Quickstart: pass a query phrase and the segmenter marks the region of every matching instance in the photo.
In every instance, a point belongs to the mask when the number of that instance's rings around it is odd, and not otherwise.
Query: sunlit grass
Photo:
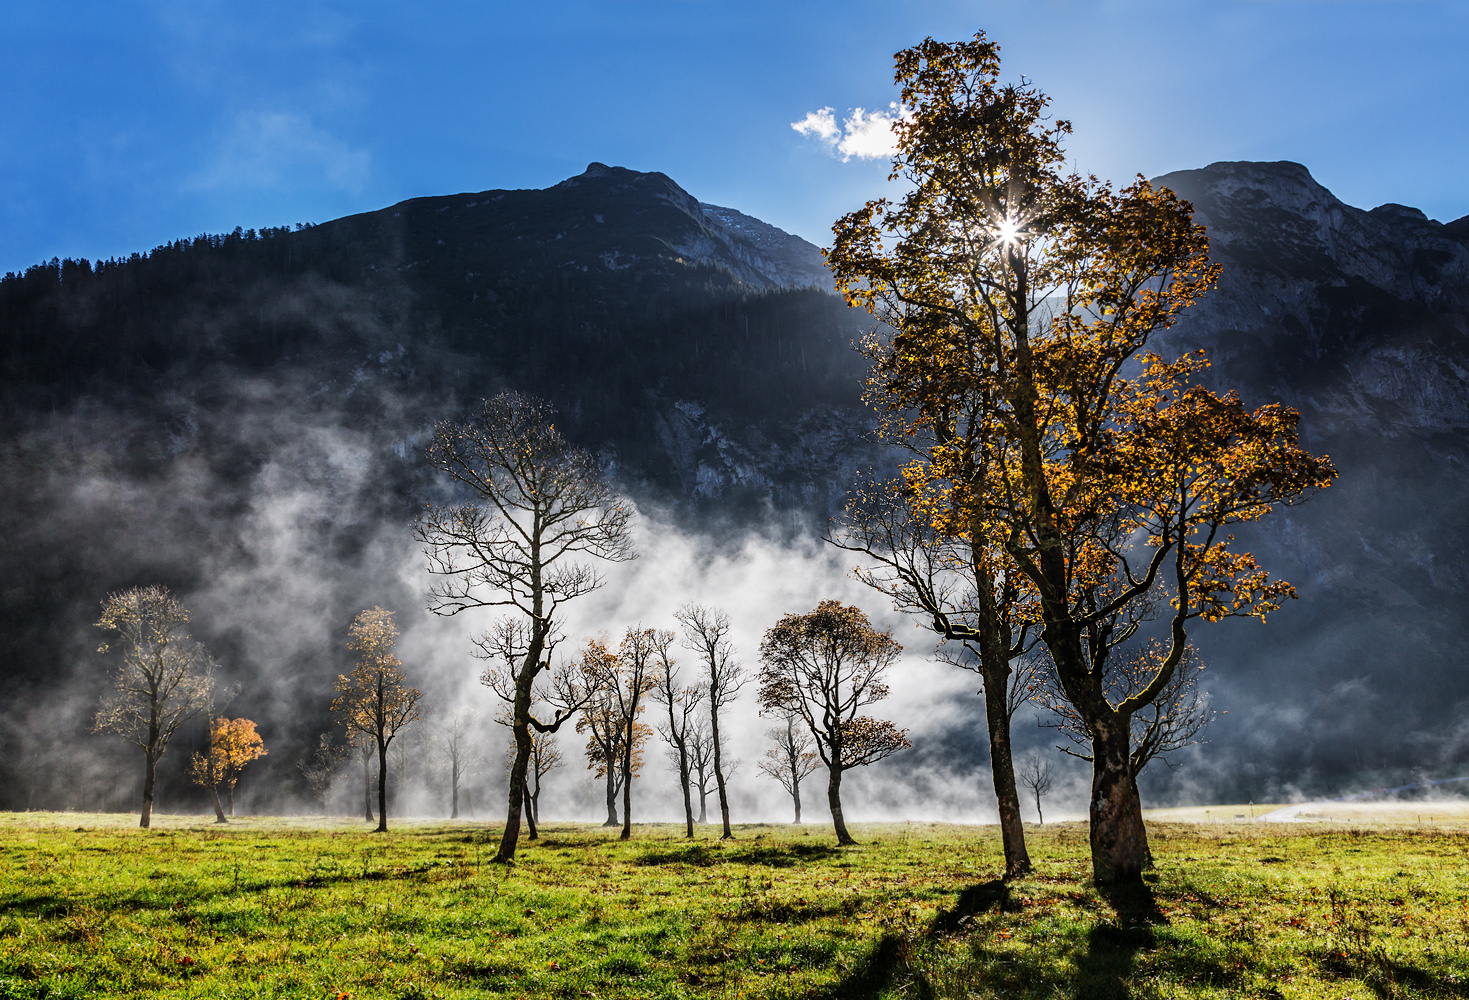
[[[1337,997],[1469,995],[1469,833],[1442,828],[1351,829],[1240,823],[1152,824],[1157,869],[1142,897],[1108,898],[1089,884],[1084,825],[1054,824],[1028,830],[1038,873],[1007,887],[993,881],[1002,864],[994,828],[919,824],[857,825],[858,847],[837,850],[829,827],[746,826],[728,843],[706,828],[692,845],[673,826],[639,826],[630,844],[597,827],[551,824],[511,869],[491,864],[498,831],[477,823],[418,823],[376,836],[360,820],[248,819],[218,827],[201,817],[157,817],[153,831],[137,830],[135,817],[68,814],[2,814],[0,818],[0,997],[160,996],[181,997],[587,997],[1123,997],[1176,996]]]

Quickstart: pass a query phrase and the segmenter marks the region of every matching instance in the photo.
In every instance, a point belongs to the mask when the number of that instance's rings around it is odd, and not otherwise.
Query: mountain
[[[1469,218],[1442,225],[1413,208],[1390,204],[1366,211],[1343,204],[1297,163],[1223,163],[1157,178],[1193,203],[1197,219],[1209,227],[1212,256],[1224,266],[1221,282],[1159,344],[1165,355],[1203,347],[1213,363],[1208,378],[1216,389],[1235,388],[1251,404],[1279,400],[1300,410],[1302,439],[1312,450],[1333,456],[1340,480],[1305,506],[1277,513],[1243,536],[1302,594],[1267,625],[1200,631],[1219,668],[1210,680],[1218,705],[1237,709],[1220,732],[1238,741],[1255,771],[1304,781],[1389,765],[1439,771],[1466,766],[1469,730],[1462,722],[1469,689],[1462,666],[1469,657],[1469,437]],[[1232,776],[1244,797],[1253,779],[1241,771]]]
[[[864,361],[851,346],[871,325],[834,295],[816,247],[737,211],[700,202],[666,176],[596,164],[551,188],[423,198],[314,226],[197,237],[114,262],[52,261],[0,280],[0,476],[0,656],[0,806],[105,784],[108,770],[71,753],[98,690],[93,619],[105,592],[160,581],[186,595],[227,674],[253,683],[254,714],[276,720],[283,782],[298,748],[311,745],[343,655],[338,631],[362,606],[422,607],[401,568],[414,509],[440,487],[421,460],[428,427],[504,386],[551,398],[567,436],[598,453],[620,487],[660,518],[717,545],[757,530],[796,533],[825,522],[861,470],[894,461],[869,440],[873,414],[859,400]],[[1266,625],[1238,622],[1197,630],[1219,719],[1210,746],[1180,772],[1149,774],[1152,796],[1265,799],[1417,767],[1440,773],[1466,764],[1469,565],[1469,218],[1442,225],[1400,205],[1364,211],[1342,204],[1296,163],[1222,163],[1158,178],[1193,203],[1224,269],[1221,283],[1156,344],[1164,354],[1206,349],[1212,386],[1299,408],[1306,444],[1333,456],[1342,478],[1313,501],[1239,532],[1261,561],[1301,592]]]

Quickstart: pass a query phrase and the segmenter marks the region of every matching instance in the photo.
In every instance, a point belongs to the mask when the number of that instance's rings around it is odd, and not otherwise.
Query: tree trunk
[[[1138,883],[1151,858],[1141,811],[1139,792],[1130,765],[1129,720],[1114,716],[1092,726],[1093,780],[1089,814],[1090,824],[1090,842],[1095,882],[1109,884]]]
[[[370,757],[365,752],[362,757],[364,770],[364,798],[365,820],[370,823],[375,821],[372,804],[371,787],[371,776]]]
[[[544,647],[545,633],[542,629],[549,629],[551,623],[542,617],[542,601],[539,571],[533,569],[534,619],[537,623],[520,669],[516,675],[515,699],[512,709],[512,729],[516,745],[516,754],[511,770],[508,794],[507,818],[500,846],[495,859],[496,863],[508,863],[514,860],[518,841],[525,786],[533,745],[530,729],[530,711],[533,687]],[[533,546],[533,566],[539,566],[539,549]]]
[[[212,802],[216,817],[215,823],[226,823],[228,822],[217,791],[217,786],[209,786]]]
[[[538,839],[537,820],[534,804],[534,798],[527,787],[523,793],[524,813],[528,827],[528,839],[533,840]]]
[[[1038,789],[1035,793],[1036,804],[1038,816],[1038,823],[1042,826],[1044,822],[1041,806],[1041,795]]]
[[[833,822],[839,845],[855,845],[855,841],[850,835],[845,825],[840,798],[841,770],[838,766],[829,769],[828,795],[829,805]]]
[[[532,747],[528,720],[529,702],[528,691],[524,699],[525,706],[522,712],[520,689],[518,684],[515,718],[513,732],[516,743],[516,755],[512,765],[509,785],[507,819],[500,846],[495,859],[497,863],[507,863],[514,860],[518,840],[524,801],[524,787]]]
[[[717,708],[711,697],[710,713],[711,727],[711,735],[713,742],[713,765],[723,826],[722,839],[732,838],[726,784],[722,766],[721,745],[722,741],[720,735]]]
[[[150,828],[156,783],[156,757],[150,753],[145,753],[145,776],[143,792],[143,801],[140,820],[140,828]]]
[[[616,768],[612,762],[608,762],[606,769],[606,803],[608,814],[607,818],[602,825],[609,828],[619,825],[616,804],[617,791],[616,784]]]
[[[231,782],[228,786],[228,814],[232,819],[235,815],[235,783]]]
[[[799,785],[799,781],[795,780],[793,775],[792,793],[794,808],[794,817],[793,824],[800,825],[802,821],[801,816],[801,802]]]
[[[1018,792],[1014,772],[1008,709],[1008,685],[1010,670],[1007,662],[998,667],[983,672],[985,705],[992,771],[992,778],[997,800],[1005,859],[1005,878],[1017,878],[1029,874],[1032,868],[1025,842]]]
[[[699,785],[699,814],[697,822],[702,825],[707,823],[706,799],[707,795],[706,785]]]
[[[680,781],[685,809],[686,823],[686,837],[692,839],[694,835],[694,820],[692,808],[689,767],[685,747],[681,742],[678,747],[679,755]]]
[[[459,789],[459,767],[457,761],[451,763],[451,819],[457,819],[459,816],[458,799]]]
[[[387,778],[386,759],[387,742],[379,741],[378,803],[379,807],[379,817],[376,832],[387,832],[386,785]]]
[[[632,832],[630,797],[632,777],[631,757],[632,753],[633,723],[629,723],[625,741],[621,764],[622,774],[623,826],[619,839],[624,840],[629,840]]]

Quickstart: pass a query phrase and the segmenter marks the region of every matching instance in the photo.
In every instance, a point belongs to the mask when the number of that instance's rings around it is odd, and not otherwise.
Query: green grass
[[[1156,869],[1143,893],[1123,899],[1100,893],[1089,883],[1084,826],[1060,823],[1028,830],[1038,873],[1008,886],[995,881],[1001,860],[996,829],[923,824],[857,826],[858,847],[838,850],[828,827],[745,826],[723,844],[707,829],[691,844],[668,826],[640,826],[626,845],[599,828],[551,824],[512,868],[491,865],[497,831],[476,824],[405,824],[386,836],[345,821],[243,820],[222,828],[193,817],[159,817],[151,833],[131,828],[127,817],[68,814],[0,814],[0,999],[111,996],[226,997],[939,997],[960,1000],[995,997],[1469,997],[1469,833],[1441,828],[1360,830],[1222,824],[1153,824]]]

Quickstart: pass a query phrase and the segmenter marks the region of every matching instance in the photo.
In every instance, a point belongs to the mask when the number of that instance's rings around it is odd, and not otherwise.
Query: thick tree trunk
[[[1137,785],[1130,766],[1129,720],[1115,716],[1092,726],[1093,778],[1090,808],[1090,842],[1095,882],[1108,884],[1140,883],[1142,874],[1151,859]]]
[[[143,792],[143,800],[140,819],[140,828],[150,828],[156,784],[156,758],[153,754],[145,753],[145,776]]]
[[[853,845],[857,842],[851,836],[846,827],[840,799],[840,787],[842,770],[838,767],[832,767],[829,771],[828,794],[829,805],[833,822],[839,845]]]
[[[799,785],[798,781],[793,780],[792,792],[794,808],[794,817],[793,824],[800,825],[802,821],[801,814],[802,808]]]
[[[543,651],[546,632],[540,629],[549,629],[550,622],[541,618],[542,611],[541,584],[537,569],[533,572],[534,612],[535,628],[520,669],[516,675],[515,699],[512,708],[512,729],[516,746],[516,754],[512,765],[508,793],[507,816],[500,847],[494,860],[498,863],[509,863],[514,859],[518,842],[526,781],[533,747],[531,732],[530,711],[533,687]],[[539,550],[533,545],[532,566],[539,566]]]
[[[702,825],[707,823],[707,814],[706,805],[707,793],[706,786],[702,785],[699,788],[699,814],[697,822]]]
[[[219,797],[216,786],[210,786],[210,790],[212,802],[216,817],[215,823],[226,823],[228,822]]]
[[[721,741],[717,708],[711,699],[710,711],[711,735],[713,742],[713,766],[723,826],[722,839],[732,838],[728,801],[725,778],[722,767]]]
[[[376,832],[387,832],[386,787],[387,776],[386,761],[387,742],[379,741],[378,797],[379,817]]]
[[[996,793],[1005,859],[1005,878],[1017,878],[1029,874],[1032,868],[1025,842],[1023,824],[1014,772],[1008,706],[1009,669],[1007,664],[999,669],[987,669],[984,673],[986,715],[994,789]]]
[[[507,818],[500,847],[495,860],[501,863],[513,861],[517,847],[524,801],[524,789],[531,749],[528,716],[529,697],[525,697],[525,713],[520,712],[520,693],[518,689],[517,693],[516,718],[513,729],[516,746],[516,755],[512,764],[509,786]]]

